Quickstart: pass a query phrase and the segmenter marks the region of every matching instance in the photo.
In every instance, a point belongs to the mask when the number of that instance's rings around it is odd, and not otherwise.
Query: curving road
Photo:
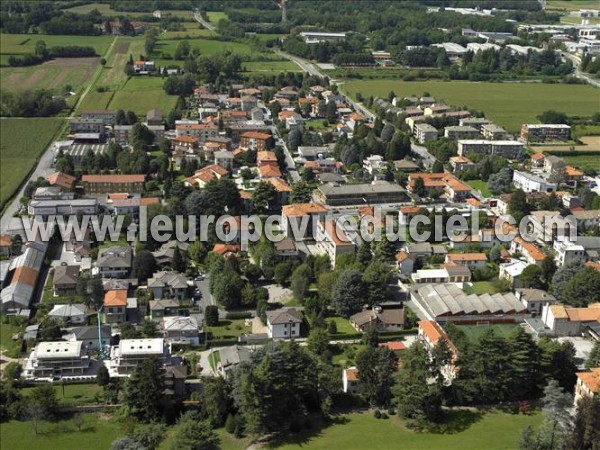
[[[569,53],[565,52],[560,52],[564,59],[565,58],[569,59],[573,64],[574,69],[573,74],[576,77],[583,80],[592,85],[596,87],[600,87],[600,80],[595,79],[588,74],[583,72],[579,69],[580,62],[581,63],[580,59],[573,55]]]
[[[194,19],[204,27],[209,30],[216,32],[216,28],[215,26],[211,24],[203,18],[199,10],[195,10],[194,13]]]

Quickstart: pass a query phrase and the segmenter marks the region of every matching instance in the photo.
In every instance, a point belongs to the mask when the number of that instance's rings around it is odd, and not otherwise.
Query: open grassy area
[[[103,392],[103,388],[95,383],[93,384],[70,384],[64,385],[64,397],[63,394],[63,386],[58,384],[54,386],[58,403],[64,405],[70,405],[75,406],[89,404],[96,404],[95,396]],[[21,392],[24,396],[28,396],[35,387],[26,387],[21,390]]]
[[[115,109],[133,110],[138,115],[142,114],[144,115],[151,109],[156,108],[162,111],[166,115],[175,105],[177,100],[177,96],[169,96],[164,92],[163,87],[164,80],[160,77],[147,77],[140,76],[136,77],[131,77],[123,87],[113,95],[108,108]]]
[[[66,419],[55,422],[45,422],[41,423],[39,435],[35,433],[30,422],[12,421],[0,424],[0,431],[2,443],[2,448],[7,449],[66,450],[74,450],[84,448],[88,450],[104,450],[110,448],[112,442],[118,438],[123,437],[126,433],[122,431],[119,423],[99,414],[86,414],[86,426],[79,432],[71,420]]]
[[[216,24],[221,20],[223,19],[227,19],[228,17],[226,13],[225,12],[215,11],[210,11],[206,13],[206,15],[211,23]]]
[[[255,50],[248,43],[229,41],[223,41],[199,38],[189,39],[190,48],[199,50],[201,55],[212,55],[221,54],[227,51],[241,55],[245,55],[260,56],[261,54]],[[165,39],[161,36],[156,44],[154,48],[154,57],[159,58],[164,54],[173,55],[180,41],[179,39]]]
[[[114,37],[105,35],[97,36],[48,35],[38,34],[14,34],[0,33],[0,50],[2,54],[12,54],[16,55],[28,53],[34,53],[36,43],[42,39],[46,44],[47,48],[58,46],[70,46],[74,45],[81,46],[89,46],[94,47],[98,56],[104,54]]]
[[[399,96],[422,95],[425,91],[451,105],[463,105],[476,110],[484,111],[488,118],[512,132],[517,133],[523,123],[537,123],[536,115],[548,110],[559,110],[569,115],[588,116],[598,111],[598,89],[588,85],[572,85],[532,83],[476,83],[457,81],[448,82],[440,81],[427,81],[409,82],[389,80],[373,80],[347,81],[341,89],[354,97],[358,91],[365,97],[372,95],[386,97],[391,90]]]
[[[226,340],[237,339],[240,335],[244,334],[251,333],[251,327],[245,325],[245,319],[236,319],[232,320],[228,319],[223,319],[225,320],[220,320],[218,326],[210,327],[208,329],[212,334],[212,340]]]
[[[161,37],[165,39],[175,39],[191,37],[201,37],[214,36],[217,34],[214,31],[203,28],[200,24],[194,21],[195,22],[184,22],[183,25],[186,31],[167,31],[161,34]]]
[[[475,342],[483,335],[483,333],[492,328],[496,334],[496,335],[505,337],[511,334],[519,325],[517,324],[494,324],[490,325],[460,325],[459,328],[464,331],[466,335],[470,341]]]
[[[266,73],[293,72],[299,72],[302,70],[296,64],[290,61],[287,60],[283,61],[260,61],[244,62],[242,65],[245,71],[250,72]]]
[[[468,185],[475,189],[480,191],[482,195],[486,197],[490,197],[492,195],[491,194],[487,186],[487,182],[486,182],[482,180],[471,180],[466,182]]]
[[[23,331],[22,328],[15,325],[10,324],[0,323],[0,349],[5,351],[6,356],[14,358],[18,357],[20,349],[20,340],[14,341],[12,339],[13,335],[17,334]]]
[[[327,322],[333,321],[336,323],[338,335],[345,334],[356,334],[357,332],[352,326],[349,321],[349,320],[343,317],[339,316],[333,316],[326,319]]]
[[[65,120],[54,118],[31,118],[25,119],[7,118],[0,120],[0,207],[4,207],[5,203],[16,191],[34,165],[37,159],[46,149],[63,124]]]
[[[575,166],[583,170],[590,168],[600,172],[600,154],[590,155],[579,155],[573,156],[569,154],[562,156],[567,163],[571,165]]]
[[[483,413],[455,412],[452,420],[448,425],[449,431],[445,433],[421,432],[414,432],[404,427],[401,421],[394,417],[387,419],[376,419],[369,413],[354,413],[340,416],[334,424],[318,431],[311,430],[291,436],[288,441],[277,447],[285,450],[300,449],[315,450],[336,448],[381,450],[395,448],[404,448],[413,450],[446,449],[503,449],[516,448],[523,429],[529,425],[537,426],[541,421],[541,414],[525,415],[515,415],[498,412]]]
[[[546,9],[561,9],[571,11],[577,11],[581,9],[598,9],[598,2],[595,0],[548,0],[546,5]]]

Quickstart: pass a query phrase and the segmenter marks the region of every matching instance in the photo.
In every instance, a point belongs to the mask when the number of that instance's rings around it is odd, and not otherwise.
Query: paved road
[[[217,32],[216,31],[216,27],[205,20],[204,19],[201,14],[197,9],[194,13],[194,19],[198,22],[204,27],[209,30]]]
[[[588,74],[583,72],[579,69],[580,59],[573,55],[569,53],[565,52],[561,52],[563,58],[568,58],[573,64],[574,68],[573,75],[578,78],[579,78],[596,87],[600,87],[600,80],[594,79]]]

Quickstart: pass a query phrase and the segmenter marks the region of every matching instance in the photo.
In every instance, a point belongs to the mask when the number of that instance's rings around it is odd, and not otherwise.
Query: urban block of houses
[[[600,303],[593,303],[584,308],[578,308],[549,303],[543,306],[542,311],[541,318],[546,326],[557,336],[577,336],[588,335],[596,340],[600,340]]]
[[[213,180],[221,178],[228,175],[229,171],[225,168],[221,166],[216,164],[212,164],[196,171],[192,176],[184,180],[184,184],[188,186],[197,187],[201,189],[205,187],[207,183]]]
[[[302,318],[297,310],[293,308],[282,308],[277,310],[267,312],[267,333],[269,338],[277,339],[280,338],[287,339],[301,337],[301,332]]]
[[[400,305],[375,305],[351,316],[349,320],[352,326],[359,332],[365,332],[372,329],[385,330],[396,330],[405,328],[407,324],[407,310]]]
[[[472,294],[467,294],[455,284],[430,284],[424,286],[420,285],[411,291],[411,299],[419,310],[430,320],[441,322],[449,321],[466,324],[488,321],[492,323],[499,322],[520,322],[529,315],[526,308],[516,297],[512,292],[480,295]]]
[[[510,252],[514,255],[516,253],[520,253],[524,257],[526,262],[531,265],[541,265],[546,255],[544,253],[541,249],[536,246],[533,242],[529,242],[520,237],[515,237],[511,242],[510,248]]]

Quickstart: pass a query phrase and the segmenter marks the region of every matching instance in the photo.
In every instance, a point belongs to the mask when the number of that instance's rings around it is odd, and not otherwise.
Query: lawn
[[[358,332],[353,328],[348,319],[340,316],[327,317],[326,321],[329,322],[333,320],[336,324],[337,328],[337,335],[357,334]],[[333,338],[335,339],[335,334]]]
[[[237,338],[243,334],[251,333],[251,327],[245,325],[245,319],[236,319],[232,320],[227,319],[223,320],[220,320],[218,326],[210,327],[208,329],[212,334],[212,340],[229,340],[233,339],[237,340]]]
[[[598,4],[597,0],[548,0],[546,5],[546,9],[563,9],[571,11],[577,11],[581,9],[598,9]]]
[[[486,197],[487,198],[491,196],[491,194],[487,186],[487,182],[486,182],[482,180],[470,180],[466,183],[473,188],[480,191],[482,195]]]
[[[11,196],[12,197],[33,167],[37,159],[49,145],[64,123],[64,119],[50,118],[31,118],[25,119],[5,118],[0,121],[0,204],[2,209]]]
[[[472,286],[470,289],[474,294],[481,295],[486,293],[493,294],[499,292],[499,291],[494,283],[489,281],[478,281],[472,282]]]
[[[298,72],[302,71],[299,66],[294,63],[290,61],[284,60],[286,61],[259,61],[245,62],[242,64],[245,71],[248,72],[254,72],[263,73],[268,72],[272,73],[289,72]]]
[[[88,404],[96,404],[95,398],[97,394],[102,393],[103,389],[102,387],[94,383],[95,384],[70,384],[64,385],[64,397],[63,394],[63,386],[57,383],[54,387],[59,404],[76,406]],[[21,392],[24,396],[28,396],[35,387],[26,387],[21,390]]]
[[[20,327],[14,325],[2,322],[0,325],[0,348],[6,352],[6,356],[14,358],[18,357],[20,346],[21,340],[13,341],[12,339],[13,335],[18,334],[24,330]]]
[[[571,156],[567,154],[561,157],[569,164],[575,166],[584,170],[588,168],[594,169],[598,172],[600,172],[600,154],[592,155],[581,155]]]
[[[131,77],[123,87],[115,93],[109,104],[109,108],[115,110],[119,109],[132,110],[139,115],[144,115],[151,109],[156,108],[162,111],[166,115],[175,105],[177,101],[177,96],[170,96],[165,93],[163,89],[164,79],[160,77],[136,76],[138,77]]]
[[[426,81],[408,82],[390,79],[385,80],[372,80],[350,81],[343,85],[343,90],[354,97],[358,91],[366,98],[371,95],[385,97],[393,90],[398,96],[422,95],[426,91],[439,100],[443,100],[450,105],[463,105],[476,110],[484,111],[487,117],[511,132],[517,133],[523,123],[538,123],[536,116],[547,110],[559,110],[569,115],[588,116],[598,111],[598,89],[588,85],[579,85],[528,83],[476,83],[457,81],[448,82],[440,81]]]
[[[241,55],[249,55],[258,56],[262,54],[254,50],[248,43],[229,41],[222,41],[210,39],[197,38],[188,40],[190,47],[198,49],[202,55],[212,55],[221,54],[227,51]],[[173,55],[178,45],[181,40],[177,39],[165,39],[161,36],[155,46],[153,56],[159,59],[163,54]]]
[[[206,14],[208,21],[214,24],[217,24],[220,20],[229,18],[225,12],[212,11],[206,12]]]
[[[510,335],[513,331],[520,326],[517,324],[495,324],[491,325],[460,325],[459,328],[464,331],[466,335],[470,341],[475,342],[479,340],[483,333],[490,329],[493,329],[497,336],[501,336],[506,337]]]
[[[121,425],[116,421],[110,420],[99,414],[85,415],[89,428],[77,432],[75,425],[69,420],[62,420],[55,422],[42,422],[40,434],[34,433],[32,426],[29,422],[11,421],[0,424],[0,433],[2,437],[2,448],[8,449],[65,450],[74,450],[84,448],[88,450],[104,450],[110,448],[112,442],[118,438],[123,437],[126,433],[121,430]]]
[[[455,428],[454,432],[439,433],[427,432],[414,432],[403,426],[400,420],[394,417],[387,419],[376,419],[369,413],[352,413],[339,417],[335,424],[318,431],[309,431],[290,436],[288,442],[276,447],[287,450],[298,449],[315,450],[336,448],[381,450],[393,448],[404,448],[413,450],[446,449],[488,449],[486,450],[516,448],[523,429],[530,425],[538,426],[541,421],[541,414],[525,415],[514,415],[500,412],[480,413],[461,412],[454,414],[454,421],[448,426]]]
[[[47,48],[58,46],[70,46],[74,45],[81,46],[89,46],[93,47],[98,55],[103,55],[114,38],[106,35],[96,36],[49,35],[37,34],[14,34],[0,33],[0,46],[2,54],[17,54],[34,53],[36,42],[42,39],[46,44]]]

